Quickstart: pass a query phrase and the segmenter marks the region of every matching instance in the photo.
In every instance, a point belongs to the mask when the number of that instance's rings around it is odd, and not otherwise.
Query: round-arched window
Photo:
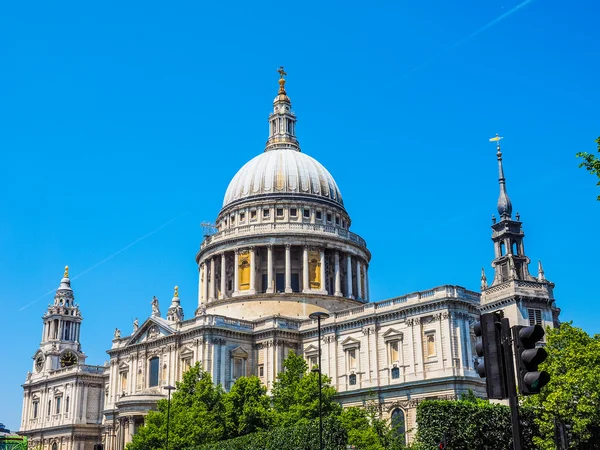
[[[56,442],[52,444],[52,450],[58,450],[58,447]]]
[[[391,417],[391,423],[393,432],[395,433],[398,439],[405,441],[405,414],[399,407],[393,410]]]

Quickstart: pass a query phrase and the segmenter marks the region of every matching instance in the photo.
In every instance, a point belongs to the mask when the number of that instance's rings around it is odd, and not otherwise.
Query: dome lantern
[[[265,152],[272,150],[283,149],[300,151],[299,144],[295,134],[296,116],[291,110],[291,102],[286,92],[285,87],[286,80],[285,77],[287,75],[282,66],[278,70],[280,77],[278,81],[279,85],[279,91],[273,102],[274,111],[269,116],[269,137],[265,148]]]

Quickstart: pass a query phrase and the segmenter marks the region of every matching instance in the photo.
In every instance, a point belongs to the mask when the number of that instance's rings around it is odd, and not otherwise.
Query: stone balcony
[[[366,248],[366,241],[358,235],[347,230],[339,227],[329,225],[302,223],[279,223],[268,223],[252,224],[223,230],[205,238],[200,247],[201,250],[210,245],[218,243],[224,240],[232,238],[259,235],[278,235],[276,234],[288,235],[291,233],[299,234],[314,235],[315,233],[332,235],[338,238],[349,241],[358,245]]]
[[[527,281],[514,279],[489,287],[481,293],[481,304],[488,304],[498,300],[505,299],[517,296],[522,297],[546,299],[550,301],[554,301],[553,290],[554,284],[547,281]]]

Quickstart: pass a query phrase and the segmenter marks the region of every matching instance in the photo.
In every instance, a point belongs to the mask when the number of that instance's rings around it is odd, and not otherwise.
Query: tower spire
[[[481,289],[483,290],[487,288],[488,287],[487,280],[485,273],[485,270],[482,266],[481,273]]]
[[[496,134],[496,137],[490,138],[490,142],[497,142],[497,156],[498,162],[499,178],[500,192],[497,205],[498,212],[501,220],[511,219],[512,211],[512,205],[507,193],[506,188],[506,184],[503,170],[502,155],[500,144],[500,140],[504,138]]]
[[[301,151],[295,133],[296,116],[291,110],[291,102],[286,92],[285,87],[287,73],[284,70],[282,65],[277,71],[280,77],[278,81],[279,87],[279,91],[273,102],[274,109],[269,118],[269,137],[266,146],[265,151],[276,150],[290,150]]]
[[[538,281],[545,281],[545,275],[541,260],[538,260],[538,278],[537,276]]]

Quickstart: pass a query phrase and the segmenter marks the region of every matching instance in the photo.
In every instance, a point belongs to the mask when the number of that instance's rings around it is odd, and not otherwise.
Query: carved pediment
[[[119,371],[121,372],[130,370],[129,369],[129,365],[125,362],[124,361],[119,364]]]
[[[231,351],[231,356],[235,358],[240,358],[247,359],[249,355],[247,351],[246,351],[240,346],[232,350]]]
[[[180,349],[179,353],[182,358],[188,357],[192,357],[194,355],[194,351],[192,347],[188,346],[185,346]]]
[[[318,352],[318,347],[313,344],[309,344],[304,350],[304,354],[306,355],[310,355],[317,354]]]
[[[397,340],[403,340],[403,334],[402,332],[392,328],[391,328],[383,334],[384,341]]]
[[[175,330],[173,330],[168,322],[164,319],[160,317],[150,317],[141,325],[137,331],[132,334],[126,346],[155,340],[165,336],[169,336],[174,334]]]
[[[360,341],[356,339],[349,336],[341,343],[342,347],[345,349],[360,347]]]

